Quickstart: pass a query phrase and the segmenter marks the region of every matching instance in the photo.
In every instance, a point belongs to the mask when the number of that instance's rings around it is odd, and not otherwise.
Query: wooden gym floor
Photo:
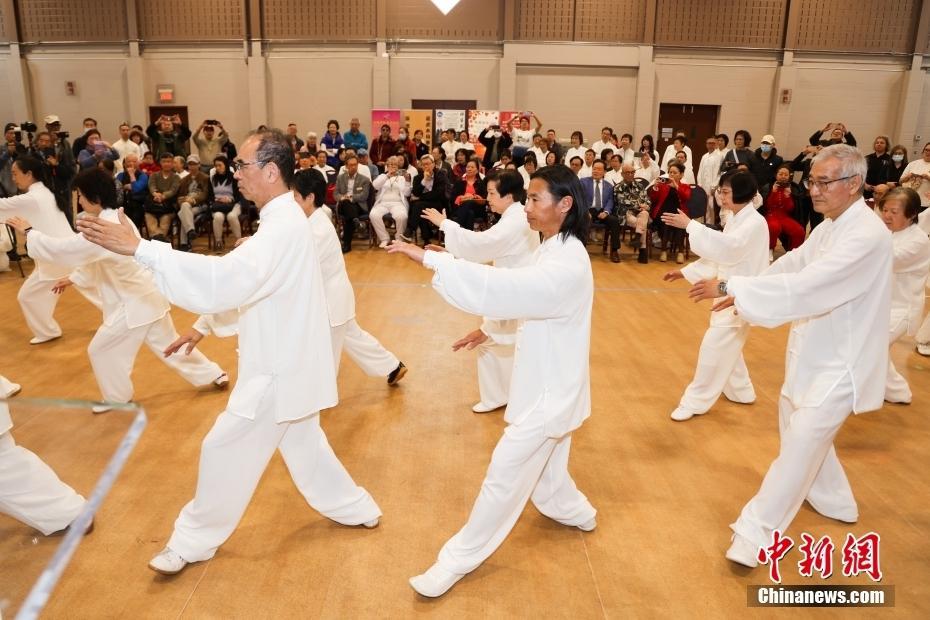
[[[563,617],[799,617],[813,614],[805,609],[747,609],[747,585],[769,585],[767,567],[742,570],[724,559],[733,520],[757,488],[778,447],[776,401],[781,381],[787,329],[754,329],[744,351],[759,399],[745,407],[721,400],[708,415],[680,424],[668,419],[692,373],[710,308],[687,301],[685,283],[664,284],[660,276],[675,264],[610,264],[592,244],[596,289],[591,356],[593,415],[574,436],[571,469],[577,484],[598,510],[598,528],[590,534],[555,524],[528,506],[510,537],[489,560],[438,601],[418,597],[406,581],[432,564],[441,545],[463,524],[477,492],[491,452],[504,427],[501,413],[475,415],[469,410],[477,395],[474,354],[451,352],[450,344],[480,322],[446,305],[428,285],[431,273],[406,260],[359,244],[347,259],[358,302],[358,321],[404,361],[411,371],[395,390],[343,359],[339,406],[322,414],[330,443],[357,481],[372,493],[384,512],[380,527],[371,531],[332,524],[308,507],[293,486],[279,456],[274,457],[239,528],[212,561],[193,565],[174,579],[155,575],[145,565],[166,543],[179,510],[193,495],[201,440],[223,407],[229,393],[193,389],[143,348],[135,365],[136,398],[148,411],[149,426],[47,606],[48,618],[252,618]],[[835,442],[859,502],[860,521],[852,526],[827,520],[804,505],[788,533],[799,545],[801,532],[833,537],[835,575],[827,581],[799,577],[797,545],[781,564],[785,584],[872,584],[868,577],[843,578],[840,549],[847,533],[879,532],[884,585],[894,585],[897,605],[881,615],[930,618],[930,361],[899,343],[892,356],[913,387],[914,403],[850,418]],[[85,350],[101,317],[77,292],[67,291],[56,312],[65,337],[34,347],[14,297],[22,279],[14,272],[0,274],[2,374],[23,385],[22,397],[98,398]],[[0,595],[23,594],[26,583],[13,576],[38,572],[43,553],[15,554],[36,537],[31,529],[0,515]],[[57,473],[86,494],[101,458],[71,458]],[[201,349],[235,375],[235,340],[209,338]],[[30,424],[13,433],[19,442],[42,453],[41,425]],[[817,617],[874,617],[874,610],[820,609]],[[183,332],[195,317],[175,308],[174,321]],[[68,449],[101,452],[92,437]]]

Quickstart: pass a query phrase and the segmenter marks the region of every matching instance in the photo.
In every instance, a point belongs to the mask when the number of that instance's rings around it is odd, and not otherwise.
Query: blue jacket
[[[600,183],[601,195],[601,210],[611,214],[614,210],[614,206],[613,185],[605,179],[601,179]],[[580,179],[586,203],[586,205],[589,209],[594,208],[594,180],[591,176]]]
[[[354,135],[351,130],[343,133],[343,139],[345,147],[352,148],[356,150],[368,147],[368,141],[366,135],[360,131]]]

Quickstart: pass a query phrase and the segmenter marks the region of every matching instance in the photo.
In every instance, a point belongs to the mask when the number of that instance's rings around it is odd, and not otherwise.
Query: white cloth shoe
[[[930,357],[930,343],[918,343],[916,347],[917,351],[920,355]]]
[[[52,341],[57,339],[61,336],[60,334],[55,336],[46,338],[34,337],[29,341],[30,345],[36,345],[41,344]]]
[[[753,388],[751,387],[741,391],[736,391],[732,390],[728,387],[724,387],[723,394],[726,399],[737,404],[753,404],[757,398]]]
[[[229,384],[229,380],[227,372],[223,372],[220,376],[213,381],[214,386],[219,389],[223,389],[227,388]]]
[[[725,555],[726,559],[750,568],[754,568],[758,566],[758,554],[759,548],[743,537],[735,533],[732,538],[732,543]]]
[[[461,579],[466,575],[452,573],[442,568],[436,563],[423,574],[410,578],[409,582],[413,589],[421,595],[426,597],[435,598],[443,595]]]
[[[362,523],[362,526],[368,529],[373,529],[379,526],[379,518],[375,518],[375,519],[368,521]]]
[[[14,396],[20,392],[22,388],[20,384],[10,383],[9,385],[9,389],[5,395],[5,398],[10,398]]]
[[[384,249],[386,249],[390,243],[389,239],[384,241],[381,241],[379,244],[379,248]]]
[[[413,239],[406,236],[406,235],[399,233],[397,233],[396,238],[397,239],[404,242],[411,243],[413,242]]]
[[[108,412],[113,409],[111,406],[101,404],[92,406],[92,413],[96,414],[100,414]]]
[[[678,421],[685,421],[697,415],[703,415],[703,412],[697,412],[691,411],[682,407],[678,407],[673,411],[671,415],[671,419]]]
[[[482,402],[480,402],[472,406],[472,411],[476,413],[484,413],[491,412],[506,406],[505,404],[498,405],[496,406],[488,405]]]
[[[594,530],[597,526],[596,520],[597,519],[593,518],[583,524],[576,526],[579,530],[586,532],[590,532]]]
[[[168,575],[174,575],[179,573],[189,564],[179,554],[167,547],[166,547],[148,563],[150,569],[161,574]]]

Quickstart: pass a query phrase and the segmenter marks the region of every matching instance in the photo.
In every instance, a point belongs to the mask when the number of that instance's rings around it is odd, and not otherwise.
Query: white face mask
[[[405,140],[407,138],[407,134],[405,133],[400,133],[399,135],[399,139],[401,140]]]
[[[900,154],[896,154],[892,156],[892,160],[896,162],[902,162],[904,159],[904,155]]]
[[[499,131],[496,131],[492,133],[495,138],[500,138],[502,135],[503,134]]]

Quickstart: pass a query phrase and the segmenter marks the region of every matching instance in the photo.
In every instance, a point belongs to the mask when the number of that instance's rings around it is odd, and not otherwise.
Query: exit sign
[[[174,103],[175,100],[174,95],[174,85],[156,85],[158,103],[167,104]]]

